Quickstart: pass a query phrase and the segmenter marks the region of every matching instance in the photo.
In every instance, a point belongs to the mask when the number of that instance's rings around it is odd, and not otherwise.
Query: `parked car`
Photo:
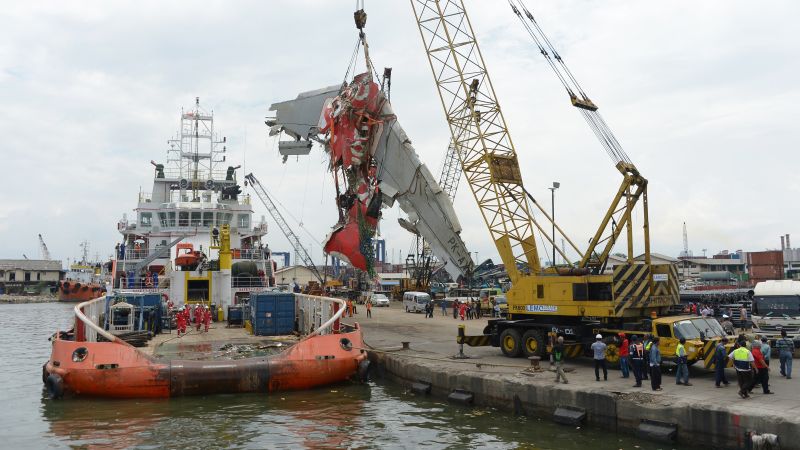
[[[374,306],[379,307],[389,307],[390,305],[390,301],[388,297],[386,295],[382,294],[374,294],[371,300]]]

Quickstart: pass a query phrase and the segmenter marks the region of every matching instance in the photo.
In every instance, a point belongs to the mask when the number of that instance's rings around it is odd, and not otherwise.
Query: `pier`
[[[401,305],[393,303],[390,308],[372,308],[372,319],[367,319],[364,311],[353,317],[363,328],[375,374],[405,384],[412,390],[451,400],[454,406],[464,403],[490,406],[515,413],[550,418],[558,422],[596,426],[606,430],[635,434],[648,439],[674,441],[684,445],[732,448],[746,448],[746,433],[771,433],[779,436],[782,448],[800,448],[800,390],[795,379],[788,380],[780,376],[775,358],[770,371],[770,387],[777,395],[762,395],[758,385],[749,399],[743,400],[737,396],[736,375],[732,369],[727,370],[730,387],[715,389],[713,372],[697,367],[690,367],[690,386],[675,385],[673,371],[667,364],[663,368],[662,392],[652,391],[646,380],[641,388],[633,388],[634,378],[622,379],[619,369],[610,369],[608,381],[595,382],[592,360],[588,358],[567,359],[565,363],[569,384],[557,384],[548,360],[541,361],[538,371],[527,358],[505,358],[497,347],[465,347],[466,360],[453,358],[458,352],[456,338],[458,325],[466,325],[466,335],[480,334],[488,319],[453,320],[451,308],[444,317],[437,307],[433,318],[404,312]],[[408,349],[403,349],[403,341],[408,343]]]

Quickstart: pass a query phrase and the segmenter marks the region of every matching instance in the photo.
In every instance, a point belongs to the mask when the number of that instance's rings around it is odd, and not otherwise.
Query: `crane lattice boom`
[[[323,278],[313,261],[308,252],[302,244],[297,236],[286,221],[272,200],[263,186],[254,175],[251,173],[245,176],[254,189],[256,193],[287,239],[294,249],[297,255],[305,265],[315,276],[321,284],[325,284]]]

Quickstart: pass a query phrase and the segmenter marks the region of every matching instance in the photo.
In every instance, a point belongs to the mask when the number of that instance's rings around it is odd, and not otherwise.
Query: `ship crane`
[[[39,243],[42,255],[43,260],[51,260],[51,256],[41,234],[38,234]]]
[[[324,280],[317,268],[308,252],[301,243],[298,237],[286,221],[268,194],[266,190],[257,178],[251,173],[245,176],[245,177],[255,191],[258,196],[285,236],[294,249],[298,257],[320,282],[321,286],[324,285]]]

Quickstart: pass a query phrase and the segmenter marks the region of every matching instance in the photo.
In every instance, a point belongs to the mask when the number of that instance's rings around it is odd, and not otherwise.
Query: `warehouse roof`
[[[20,259],[0,259],[0,270],[27,270],[50,271],[62,271],[62,262],[59,260],[42,260]]]

